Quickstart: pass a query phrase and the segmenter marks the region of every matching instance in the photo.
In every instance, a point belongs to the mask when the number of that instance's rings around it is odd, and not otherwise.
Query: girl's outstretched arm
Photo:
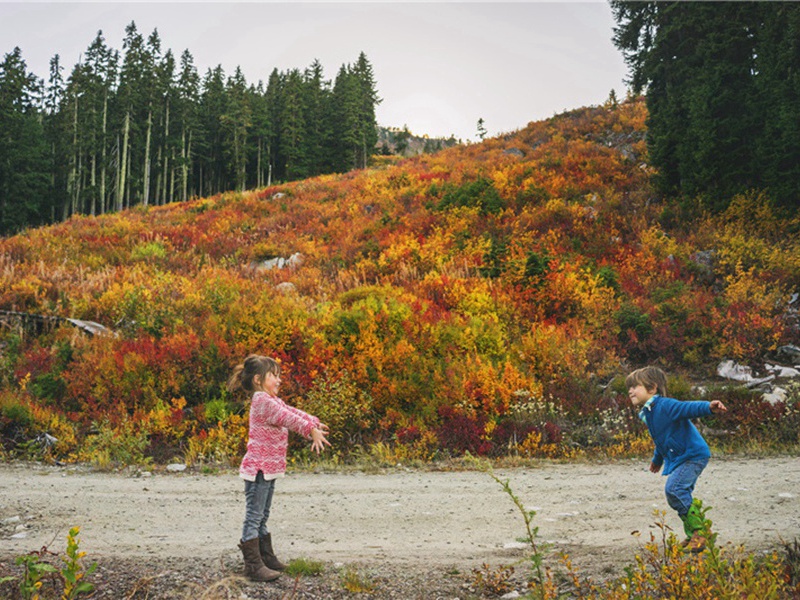
[[[712,413],[716,413],[727,412],[727,408],[725,406],[722,402],[718,400],[710,401],[710,408]]]

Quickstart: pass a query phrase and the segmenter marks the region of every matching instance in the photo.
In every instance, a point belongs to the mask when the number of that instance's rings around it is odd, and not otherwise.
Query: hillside
[[[656,361],[675,371],[674,394],[690,394],[687,372],[711,376],[719,359],[754,361],[798,339],[797,319],[787,304],[800,278],[799,222],[774,213],[766,197],[755,193],[734,199],[725,214],[710,215],[655,197],[648,184],[643,101],[574,110],[499,138],[407,159],[389,166],[320,177],[246,193],[228,193],[202,199],[96,217],[83,217],[0,240],[0,310],[93,321],[114,332],[90,336],[66,323],[30,332],[24,319],[5,319],[0,358],[2,429],[6,453],[18,455],[21,443],[46,430],[60,440],[53,450],[60,458],[111,462],[142,459],[200,461],[237,460],[246,434],[241,398],[230,398],[222,387],[233,365],[252,352],[278,356],[285,368],[282,396],[330,423],[340,453],[359,445],[394,461],[463,453],[568,456],[601,450],[611,455],[641,451],[646,444],[617,379],[633,365]],[[743,405],[711,425],[743,432],[738,444],[759,437],[797,444],[797,416],[764,429],[764,414],[781,417],[788,404],[767,405],[740,392],[732,401]]]

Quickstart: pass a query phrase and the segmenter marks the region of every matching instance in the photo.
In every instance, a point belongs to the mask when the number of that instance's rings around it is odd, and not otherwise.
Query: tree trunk
[[[94,151],[91,158],[90,185],[91,189],[90,212],[91,217],[96,215],[96,194],[97,190],[96,183],[96,169],[97,157]]]
[[[78,98],[76,93],[74,104],[73,117],[73,144],[71,158],[71,166],[67,184],[68,191],[63,213],[64,221],[74,212],[75,200],[75,189],[77,185],[78,143],[77,145]]]
[[[261,189],[263,181],[263,177],[261,165],[262,158],[262,148],[263,142],[262,138],[259,138],[258,145],[257,159],[256,172],[256,187]]]
[[[168,175],[169,153],[167,150],[167,146],[169,138],[169,126],[170,112],[169,99],[167,96],[166,103],[166,109],[163,148],[164,146],[163,159],[163,167],[162,171],[163,175],[161,200],[161,204],[167,203],[167,185]]]
[[[126,113],[123,128],[123,135],[122,154],[119,160],[119,172],[117,192],[117,211],[123,210],[123,199],[125,195],[125,191],[127,182],[128,146],[130,129],[130,109]]]
[[[149,203],[150,173],[150,147],[152,127],[152,105],[149,106],[148,113],[145,146],[143,185],[142,204],[147,207]]]
[[[100,214],[104,214],[106,211],[106,182],[107,154],[106,149],[107,119],[108,97],[108,91],[105,92],[104,100],[101,137],[101,166],[100,179],[99,206]]]

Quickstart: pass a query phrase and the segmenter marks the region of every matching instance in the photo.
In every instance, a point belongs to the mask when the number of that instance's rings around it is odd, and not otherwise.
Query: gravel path
[[[483,564],[510,564],[524,555],[518,538],[524,534],[523,520],[511,500],[485,472],[398,471],[380,474],[346,473],[295,473],[277,482],[270,524],[277,551],[282,558],[306,557],[332,564],[378,565],[415,572],[430,570],[467,573]],[[0,561],[46,546],[62,553],[68,528],[80,525],[81,548],[93,559],[153,564],[185,558],[230,565],[239,564],[238,542],[244,505],[241,481],[233,471],[219,475],[168,473],[137,475],[94,472],[78,467],[50,467],[14,464],[0,467]],[[646,460],[607,463],[571,464],[544,463],[532,468],[498,470],[528,509],[535,509],[540,541],[549,542],[552,553],[567,551],[580,571],[607,572],[630,561],[643,538],[656,531],[654,509],[666,511],[667,524],[680,531],[680,520],[669,510],[663,495],[664,477],[648,473]],[[800,536],[800,458],[788,457],[763,459],[714,458],[699,481],[696,494],[714,509],[710,513],[720,543],[744,544],[750,550],[772,547]],[[642,538],[631,535],[635,529],[643,533]]]

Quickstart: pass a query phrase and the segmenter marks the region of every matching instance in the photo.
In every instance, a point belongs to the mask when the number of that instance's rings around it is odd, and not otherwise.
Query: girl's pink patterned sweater
[[[312,429],[320,426],[319,419],[287,404],[282,400],[265,392],[257,392],[252,396],[249,418],[249,436],[246,453],[242,460],[239,472],[241,477],[253,482],[260,470],[268,480],[285,472],[289,429],[309,439]]]

